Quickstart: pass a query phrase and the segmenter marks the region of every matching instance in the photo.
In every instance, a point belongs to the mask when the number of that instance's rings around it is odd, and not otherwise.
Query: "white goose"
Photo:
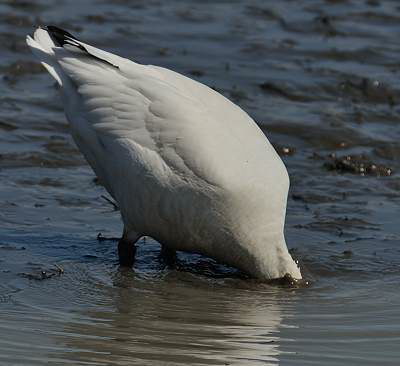
[[[302,278],[300,270],[287,249],[283,232],[289,181],[285,166],[265,136],[256,124],[243,110],[209,87],[165,68],[139,64],[83,43],[67,32],[54,26],[36,29],[33,38],[27,36],[27,44],[60,86],[66,114],[75,142],[109,193],[118,203],[124,224],[123,236],[119,244],[120,264],[133,265],[134,243],[143,235],[151,236],[168,249],[200,253],[237,268],[257,278],[264,280],[284,278],[294,281]]]

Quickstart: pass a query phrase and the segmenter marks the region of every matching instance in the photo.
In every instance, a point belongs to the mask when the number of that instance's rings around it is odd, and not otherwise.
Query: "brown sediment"
[[[393,168],[380,164],[376,163],[371,160],[365,155],[362,154],[358,155],[348,155],[338,156],[334,153],[329,155],[326,159],[327,160],[324,164],[325,168],[331,171],[335,171],[341,173],[350,173],[359,175],[364,176],[368,175],[377,176],[389,176],[393,175]]]

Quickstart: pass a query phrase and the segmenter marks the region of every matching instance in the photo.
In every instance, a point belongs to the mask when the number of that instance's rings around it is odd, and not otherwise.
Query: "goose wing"
[[[225,187],[241,186],[243,180],[253,181],[260,172],[277,167],[282,170],[282,164],[269,142],[254,122],[245,112],[218,93],[204,85],[172,71],[159,67],[142,65],[98,49],[78,40],[70,34],[55,27],[36,30],[34,39],[27,39],[31,47],[43,50],[42,62],[47,63],[52,74],[62,86],[67,116],[71,124],[73,134],[78,145],[95,171],[105,183],[109,190],[113,191],[110,174],[115,174],[115,169],[124,170],[129,168],[128,162],[145,173],[158,174],[160,179],[173,175],[189,180]],[[121,154],[129,155],[129,159],[122,159]]]

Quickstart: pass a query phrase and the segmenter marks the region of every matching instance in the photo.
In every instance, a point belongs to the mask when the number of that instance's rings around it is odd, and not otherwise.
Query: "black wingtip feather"
[[[58,27],[51,25],[49,25],[43,28],[49,33],[49,34],[53,40],[56,44],[57,45],[61,47],[66,43],[68,39],[78,39],[70,33]]]
[[[76,47],[82,51],[84,51],[90,57],[99,61],[107,64],[119,69],[119,67],[106,60],[92,54],[81,44],[77,38],[70,33],[56,26],[49,25],[42,28],[48,32],[51,38],[57,46],[62,47],[65,45],[70,45]]]

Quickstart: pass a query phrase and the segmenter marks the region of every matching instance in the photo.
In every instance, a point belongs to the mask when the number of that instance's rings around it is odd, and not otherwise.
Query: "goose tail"
[[[41,63],[53,77],[61,87],[65,81],[65,77],[60,65],[59,65],[55,56],[54,49],[56,45],[46,29],[39,27],[34,33],[33,38],[28,35],[26,39],[27,43],[34,55],[38,58]]]
[[[77,60],[80,60],[88,64],[101,66],[117,70],[128,61],[127,60],[105,51],[99,49],[82,42],[75,37],[70,33],[58,27],[49,25],[45,27],[39,27],[34,33],[33,38],[28,35],[26,41],[32,51],[46,69],[55,79],[60,86],[65,86],[69,83],[69,78],[60,62],[63,58],[67,56]]]

